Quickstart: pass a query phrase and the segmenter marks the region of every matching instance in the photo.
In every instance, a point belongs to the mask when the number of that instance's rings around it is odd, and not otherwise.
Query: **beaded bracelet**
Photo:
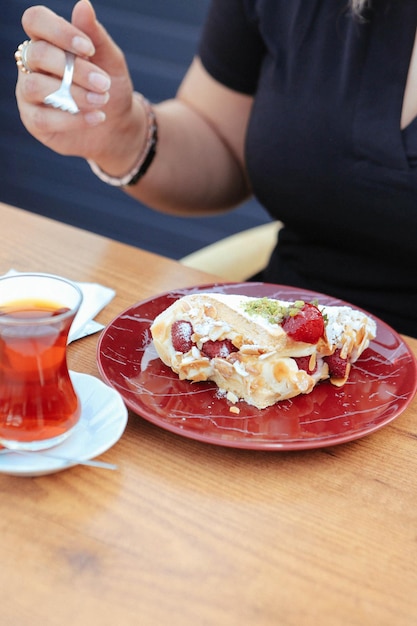
[[[155,157],[158,138],[158,130],[156,117],[152,106],[146,98],[138,92],[134,92],[134,96],[141,101],[146,113],[147,121],[147,133],[144,147],[141,152],[133,168],[125,175],[121,177],[116,177],[106,174],[92,159],[87,161],[95,175],[107,184],[118,187],[135,185],[145,174]]]

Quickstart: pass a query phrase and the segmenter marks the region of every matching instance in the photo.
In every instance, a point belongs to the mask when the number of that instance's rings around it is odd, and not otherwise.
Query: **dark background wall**
[[[16,68],[13,55],[17,45],[26,38],[19,21],[23,12],[33,1],[13,0],[3,4],[0,19],[0,73],[2,82],[0,89],[0,200],[173,258],[178,258],[230,234],[268,221],[267,213],[253,200],[229,213],[211,218],[181,218],[162,215],[137,203],[119,190],[111,188],[97,180],[83,160],[57,155],[41,145],[27,133],[20,121],[15,101]],[[173,96],[195,51],[201,25],[210,0],[95,0],[94,4],[98,17],[125,52],[136,89],[143,92],[153,102]],[[66,0],[46,0],[45,5],[69,19],[74,2]]]

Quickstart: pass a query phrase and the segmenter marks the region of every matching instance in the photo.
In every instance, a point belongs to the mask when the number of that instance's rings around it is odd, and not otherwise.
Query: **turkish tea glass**
[[[80,418],[81,404],[72,383],[67,364],[67,345],[69,330],[82,302],[82,292],[76,284],[57,276],[46,274],[25,273],[8,275],[0,279],[0,445],[16,451],[33,451],[46,449],[59,444],[69,436]]]

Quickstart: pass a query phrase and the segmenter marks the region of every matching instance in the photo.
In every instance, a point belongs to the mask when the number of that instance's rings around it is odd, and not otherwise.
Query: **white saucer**
[[[70,372],[72,381],[81,401],[82,411],[80,419],[71,435],[61,444],[46,451],[17,453],[11,452],[0,456],[0,473],[18,476],[38,476],[52,473],[75,466],[81,461],[89,460],[105,452],[117,442],[125,430],[128,415],[126,407],[119,393],[95,377],[83,373]],[[53,454],[61,458],[52,458]]]

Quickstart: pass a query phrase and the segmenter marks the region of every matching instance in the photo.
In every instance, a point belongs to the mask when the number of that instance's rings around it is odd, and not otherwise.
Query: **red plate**
[[[415,395],[417,388],[417,369],[415,357],[402,339],[391,327],[377,318],[377,337],[352,368],[348,383],[342,388],[336,388],[326,381],[319,384],[310,394],[283,401],[267,409],[259,410],[243,402],[238,402],[239,416],[230,412],[230,403],[219,395],[214,384],[183,381],[159,360],[153,346],[149,328],[156,316],[177,299],[187,294],[205,291],[261,297],[266,296],[290,301],[301,299],[333,305],[342,305],[347,303],[315,292],[264,283],[229,283],[205,285],[166,293],[138,303],[121,313],[103,332],[99,342],[97,356],[99,369],[103,379],[120,393],[128,407],[134,412],[164,429],[192,439],[228,447],[264,450],[290,450],[318,448],[347,442],[367,435],[386,425],[404,411]]]

